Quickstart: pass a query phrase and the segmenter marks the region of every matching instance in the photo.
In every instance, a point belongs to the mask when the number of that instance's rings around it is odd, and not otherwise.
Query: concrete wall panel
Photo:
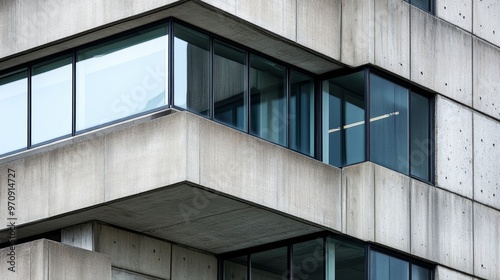
[[[338,60],[340,59],[340,51],[341,41],[340,37],[341,31],[341,1],[337,0],[297,0],[297,43],[301,44]]]
[[[497,163],[500,158],[500,122],[489,118],[479,113],[474,113],[474,196],[475,200],[491,206],[500,210],[500,168]]]
[[[94,235],[93,228],[95,223],[91,222],[87,222],[89,223],[84,223],[61,229],[61,243],[69,245],[75,247],[85,249],[90,251],[94,251]]]
[[[408,79],[410,78],[410,27],[409,4],[399,0],[375,0],[375,16],[374,20],[375,27],[374,48],[375,52],[374,59],[375,64],[401,76]]]
[[[435,12],[436,16],[449,22],[450,23],[455,25],[472,33],[472,5],[473,0],[435,0]]]
[[[495,279],[500,276],[500,269],[497,261],[500,260],[500,241],[498,237],[500,236],[500,212],[496,210],[474,202],[474,275],[487,279]]]
[[[162,278],[152,277],[147,275],[136,273],[118,268],[114,267],[112,269],[112,280],[159,280],[168,279],[168,277]]]
[[[474,52],[473,53],[474,70],[473,74],[474,96],[473,104],[474,108],[495,118],[500,119],[500,80],[499,76],[500,70],[500,48],[494,46],[480,39],[474,38],[473,43]]]
[[[409,177],[383,167],[375,165],[375,241],[405,252],[410,252],[410,204],[409,200],[410,196],[410,181]]]
[[[172,247],[172,279],[186,279],[213,280],[217,280],[217,258],[214,256],[198,252],[174,245]]]
[[[472,280],[476,278],[474,278],[466,274],[461,273],[442,266],[438,266],[436,267],[435,276],[435,280]]]
[[[179,114],[174,114],[166,118],[162,118],[140,125],[134,126],[106,135],[106,201],[107,201],[153,189],[159,187],[186,180],[187,176],[186,158],[187,148],[186,120]]]
[[[471,110],[452,101],[438,96],[436,100],[436,185],[440,187],[470,198],[472,198],[473,192],[472,171],[472,114]]]
[[[496,45],[496,46],[500,46],[500,2],[496,0],[483,0],[477,1],[473,1],[473,33],[478,36]]]
[[[3,185],[0,189],[0,209],[5,209],[2,211],[0,211],[0,217],[3,221],[7,221],[7,219],[13,217],[8,210],[8,206],[14,206],[16,210],[14,212],[15,216],[14,217],[18,218],[17,224],[24,223],[20,216],[23,215],[23,219],[29,218],[29,214],[24,212],[24,209],[19,208],[21,202],[18,200],[22,200],[19,195],[22,194],[24,189],[26,189],[25,180],[27,179],[25,169],[25,159],[20,159],[6,163],[0,164],[0,179]],[[8,203],[9,201],[9,188],[13,188],[7,184],[14,184],[13,187],[15,188],[14,195],[10,194],[12,196],[11,201],[14,205]],[[6,228],[8,225],[2,225],[1,228]],[[9,174],[13,174],[10,177]],[[43,214],[43,207],[42,209],[41,208]]]
[[[413,6],[410,7],[411,19],[411,80],[422,85],[469,106],[472,106],[472,36],[464,31],[439,19],[428,13]]]
[[[234,15],[236,14],[236,6],[238,1],[236,0],[201,0],[217,8],[227,12]]]
[[[34,246],[33,242],[16,245],[14,252],[15,256],[13,260],[8,254],[13,254],[9,247],[0,249],[0,261],[2,265],[0,272],[0,279],[19,280],[36,280],[44,280],[48,279],[47,263],[48,263],[47,259],[36,258],[35,260],[30,259],[32,255],[40,256],[40,254],[45,257],[43,249],[38,246]],[[14,263],[9,263],[7,262],[14,261]]]
[[[472,201],[452,193],[412,180],[411,185],[411,253],[416,255],[445,265],[467,273],[472,273],[473,269],[473,238]]]
[[[359,164],[343,168],[342,177],[342,187],[345,194],[346,206],[345,211],[346,215],[345,224],[346,233],[350,235],[366,241],[374,241],[375,237],[374,231],[375,229],[375,202],[374,183],[375,177],[374,164],[369,162]]]
[[[55,215],[74,210],[95,205],[104,202],[104,137],[94,134],[89,139],[51,151],[49,160],[50,162],[49,180],[50,184],[49,190],[50,194],[49,199],[49,215]]]
[[[297,5],[296,0],[277,0],[273,1],[261,0],[245,0],[236,2],[236,16],[237,16],[252,23],[269,30],[277,34],[293,41],[296,41],[296,9]]]
[[[364,1],[342,1],[342,6],[341,57],[341,62],[345,63],[351,66],[357,66],[374,62],[374,0],[368,0]]]
[[[19,180],[18,185],[18,192],[19,196],[17,197],[18,203],[17,211],[19,223],[25,223],[34,221],[49,216],[49,202],[51,198],[50,187],[50,154],[47,152],[30,157],[25,163],[24,170],[15,170],[19,174],[16,179]]]
[[[101,224],[97,224],[95,236],[95,251],[111,256],[113,266],[140,273],[162,278],[170,274],[171,245],[169,243],[148,237],[107,226]]]

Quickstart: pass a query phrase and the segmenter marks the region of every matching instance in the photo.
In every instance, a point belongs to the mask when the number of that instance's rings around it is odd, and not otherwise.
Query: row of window
[[[281,242],[273,246],[266,246],[241,252],[231,253],[221,256],[221,280],[269,280],[273,279],[286,280],[298,280],[302,279],[315,280],[331,279],[340,280],[362,280],[366,279],[375,280],[433,280],[433,272],[429,266],[404,257],[397,257],[378,250],[361,242],[329,235],[325,236]]]
[[[171,21],[75,50],[71,53],[31,65],[26,69],[0,76],[0,155],[28,148],[137,115],[172,106],[187,110],[339,167],[369,160],[426,181],[432,181],[431,145],[432,133],[432,100],[367,69],[341,75],[334,75],[329,79],[321,81],[304,72],[247,50],[221,39],[217,39],[179,23]]]

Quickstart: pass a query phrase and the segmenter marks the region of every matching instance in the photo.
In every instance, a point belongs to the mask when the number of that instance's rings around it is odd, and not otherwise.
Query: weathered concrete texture
[[[0,44],[2,47],[0,51],[0,57],[6,56],[70,36],[128,17],[132,16],[173,3],[179,0],[158,0],[118,2],[110,0],[101,1],[97,0],[86,1],[86,2],[72,0],[62,6],[58,1],[54,0],[43,1],[39,0],[37,1],[0,1],[0,18],[9,20],[0,25]],[[46,30],[51,30],[51,32],[46,32]]]
[[[411,80],[415,82],[438,92],[448,97],[470,106],[472,106],[472,35],[418,8],[410,6],[411,20],[411,70],[410,74]]]
[[[410,252],[410,204],[409,200],[410,196],[410,181],[409,177],[383,167],[375,165],[375,242],[380,243],[405,252]]]
[[[470,198],[473,196],[472,163],[473,146],[472,145],[472,111],[469,109],[443,97],[437,95],[436,102],[436,165],[436,185],[443,188]]]
[[[418,256],[456,269],[468,273],[472,274],[473,270],[473,232],[472,201],[452,193],[425,184],[415,180],[411,180],[411,253]]]
[[[473,0],[435,0],[435,12],[436,16],[464,29],[468,31],[468,32],[472,32],[472,20],[473,22],[472,13]]]
[[[138,193],[155,188],[186,180],[189,173],[192,182],[197,182],[196,170],[187,164],[186,154],[194,152],[187,148],[188,141],[186,128],[188,124],[185,117],[181,114],[174,114],[165,118],[153,120],[144,125],[138,125],[106,135],[106,151],[105,155],[106,167],[106,176],[105,180],[106,190],[105,196],[107,201]]]
[[[147,275],[136,273],[122,269],[114,267],[112,269],[112,280],[158,280],[169,279],[167,278],[162,278],[152,277]]]
[[[479,1],[473,1],[473,14],[474,18],[473,27],[473,33],[479,37],[483,38],[488,41],[496,45],[496,46],[500,46],[500,3],[496,0],[483,0]]]
[[[91,222],[80,224],[66,228],[61,229],[61,243],[69,245],[75,247],[85,249],[90,251],[94,251],[94,238],[93,227],[94,223]]]
[[[375,52],[374,59],[375,64],[401,76],[408,79],[410,78],[410,27],[409,4],[403,1],[397,0],[375,0],[375,16],[374,20],[375,27],[374,48]]]
[[[500,275],[500,269],[498,262],[500,259],[500,212],[496,210],[474,202],[474,275],[487,279],[497,279]]]
[[[456,271],[450,269],[442,266],[437,266],[435,272],[435,280],[474,280],[475,278],[466,274]]]
[[[297,0],[297,43],[301,44],[314,50],[338,60],[340,59],[340,50],[341,42],[340,38],[341,30],[341,0],[316,0],[312,1],[308,0]]]
[[[217,259],[215,256],[202,253],[187,249],[179,246],[173,245],[172,248],[172,279],[188,279],[211,280],[217,280]]]
[[[500,122],[475,112],[474,115],[474,198],[475,200],[491,206],[500,210],[500,168],[497,163],[500,158]]]
[[[106,255],[77,248],[44,239],[21,244],[16,246],[16,263],[15,272],[7,271],[7,266],[3,265],[3,269],[0,272],[0,279],[39,280],[90,279],[111,279],[111,259]],[[9,248],[0,249],[0,261],[4,264],[6,264],[10,250]]]
[[[133,233],[97,223],[95,226],[95,251],[111,256],[113,266],[140,273],[165,279],[166,275],[170,275],[171,244],[166,242],[155,239],[138,234]]]
[[[338,169],[278,146],[210,121],[201,121],[199,130],[189,138],[200,138],[199,151],[200,177],[200,184],[211,189],[299,217],[335,230],[340,230],[341,224],[341,192],[340,183],[341,173]],[[190,122],[195,123],[193,117],[189,116]]]
[[[374,0],[367,0],[365,1],[342,1],[342,6],[341,57],[341,61],[351,66],[357,66],[374,62]]]
[[[500,80],[499,76],[500,70],[500,48],[490,44],[478,38],[474,38],[473,43],[474,52],[473,55],[473,60],[474,66],[473,71],[474,97],[473,104],[474,108],[487,114],[495,118],[500,119]]]
[[[236,14],[236,10],[237,2],[241,2],[241,0],[200,0],[211,5],[219,9],[229,13],[232,14]]]
[[[237,16],[252,23],[269,30],[295,42],[296,38],[296,14],[297,0],[278,0],[274,1],[262,0],[245,0],[236,2],[236,16]]]
[[[342,190],[345,201],[345,219],[343,223],[344,232],[349,235],[367,241],[374,241],[375,237],[374,231],[375,229],[375,194],[374,190],[375,170],[373,163],[368,162],[343,168],[342,171]]]

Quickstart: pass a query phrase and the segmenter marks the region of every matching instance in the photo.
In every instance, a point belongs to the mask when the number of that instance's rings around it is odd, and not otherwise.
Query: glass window
[[[324,279],[325,270],[325,266],[324,243],[324,238],[319,238],[317,239],[295,244],[293,245],[292,256],[293,254],[292,263],[293,279],[299,279],[320,280]]]
[[[364,161],[365,157],[365,120],[364,71],[354,73],[324,81],[323,84],[323,106],[322,110],[323,118],[323,160],[332,165],[339,167]]]
[[[431,271],[430,269],[426,268],[413,264],[412,263],[411,270],[412,270],[411,277],[412,280],[427,280],[431,279],[432,276]]]
[[[371,251],[370,258],[370,280],[402,280],[409,279],[409,263],[400,259],[383,254],[375,251]]]
[[[247,256],[242,256],[240,257],[233,258],[231,259],[225,260],[223,266],[224,264],[224,280],[247,280]]]
[[[27,98],[28,94],[27,77],[27,71],[22,71],[24,72],[9,75],[0,78],[0,154],[2,154],[27,147]]]
[[[292,70],[290,73],[290,106],[288,118],[290,123],[289,130],[290,128],[290,148],[297,151],[310,156],[314,156],[314,144],[315,140],[314,135],[314,107],[315,103],[314,96],[314,83],[312,78]]]
[[[220,42],[216,41],[214,43],[214,119],[232,127],[243,131],[247,131],[247,93],[245,89],[246,65],[246,53],[243,51]]]
[[[167,28],[165,26],[156,28],[144,30],[122,38],[87,48],[77,52],[76,77],[76,130],[82,130],[160,107],[166,105],[167,47]]]
[[[286,279],[287,269],[287,247],[283,247],[256,253],[251,255],[251,279],[263,279],[261,280],[281,279],[285,275]]]
[[[407,2],[419,8],[431,13],[433,12],[433,0],[404,0]]]
[[[250,57],[250,76],[251,110],[250,114],[251,118],[250,130],[251,134],[273,142],[279,144],[286,146],[287,125],[286,90],[285,84],[286,76],[286,68],[276,63],[252,54]]]
[[[411,133],[410,131],[410,154],[411,174],[416,177],[420,178],[427,181],[430,181],[430,177],[431,141],[430,122],[431,124],[431,112],[430,114],[431,104],[430,99],[417,93],[411,92],[411,99],[410,122]]]
[[[365,248],[363,243],[357,243],[340,240],[329,236],[326,240],[326,247],[327,259],[326,263],[327,267],[325,279],[348,280],[361,280],[365,279]]]
[[[374,162],[405,174],[409,174],[409,167],[408,158],[409,150],[408,137],[409,132],[408,123],[408,89],[373,74],[370,77],[370,160]]]
[[[174,24],[174,95],[174,105],[202,115],[209,116],[210,100],[210,64],[209,37],[200,33],[178,24]]]
[[[48,63],[45,63],[34,66],[32,72],[32,111],[31,120],[32,124],[31,143],[36,144],[41,143],[59,137],[71,134],[72,130],[72,58],[68,57]]]

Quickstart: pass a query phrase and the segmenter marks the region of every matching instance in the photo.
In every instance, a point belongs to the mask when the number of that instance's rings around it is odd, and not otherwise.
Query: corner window
[[[407,2],[419,8],[432,14],[434,13],[434,0],[405,0],[405,2]]]
[[[370,253],[370,280],[425,280],[432,279],[432,273],[431,269],[415,264],[410,261],[398,258],[373,250]]]
[[[323,161],[332,165],[340,167],[368,160],[399,172],[428,182],[432,182],[432,128],[433,124],[432,111],[433,103],[431,97],[415,92],[412,87],[399,84],[375,73],[370,68],[356,72],[342,75],[323,81],[322,129],[323,145]]]
[[[166,91],[167,57],[167,29],[165,25],[161,27],[143,30],[121,38],[86,48],[77,52],[76,73],[76,130],[80,131],[127,117],[152,110],[163,106],[167,104]]]
[[[18,73],[9,74],[0,78],[0,154],[19,150],[27,147],[27,128],[28,102],[27,98],[28,94],[28,74],[26,70]]]

